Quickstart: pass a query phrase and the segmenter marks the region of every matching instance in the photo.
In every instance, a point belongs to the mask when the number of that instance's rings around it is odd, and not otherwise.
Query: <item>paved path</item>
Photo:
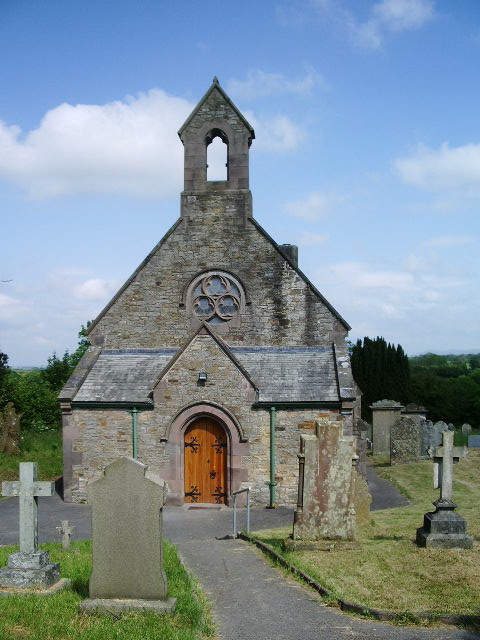
[[[177,545],[186,564],[199,579],[212,601],[221,640],[472,640],[479,637],[463,631],[438,629],[430,630],[396,627],[381,623],[360,620],[325,606],[316,594],[274,568],[256,548],[240,540],[218,540],[232,531],[232,514],[230,509],[191,509],[167,507],[164,511],[164,534]],[[87,505],[67,505],[56,495],[54,498],[39,498],[39,541],[60,540],[55,528],[65,518],[76,527],[73,538],[90,538],[90,511]],[[0,544],[15,544],[18,540],[18,498],[0,501]],[[292,511],[284,508],[252,510],[252,530],[292,524]],[[373,508],[404,504],[404,500],[388,483],[369,477],[374,498]],[[238,525],[241,529],[245,525],[240,519]]]

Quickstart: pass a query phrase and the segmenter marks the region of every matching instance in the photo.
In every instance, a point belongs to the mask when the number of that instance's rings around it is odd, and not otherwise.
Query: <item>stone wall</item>
[[[244,285],[246,300],[239,327],[230,327],[226,338],[229,345],[317,345],[338,341],[342,346],[347,332],[344,326],[299,274],[283,257],[252,220],[242,221],[238,208],[238,196],[235,192],[189,195],[188,213],[154,250],[143,265],[94,325],[90,334],[92,344],[102,344],[107,348],[175,347],[183,344],[192,331],[191,310],[186,307],[184,297],[188,286],[195,276],[210,269],[224,270],[234,275]]]
[[[160,380],[154,392],[155,410],[141,412],[137,418],[137,441],[138,459],[160,474],[170,487],[170,501],[183,502],[183,433],[191,417],[203,412],[222,422],[230,441],[230,491],[246,486],[252,486],[252,498],[255,504],[267,504],[269,499],[270,462],[269,457],[270,429],[269,409],[252,409],[254,389],[244,374],[209,335],[197,335]],[[100,476],[105,466],[121,455],[132,456],[132,416],[127,410],[108,410],[76,409],[68,418],[68,438],[73,453],[79,456],[73,465],[72,498],[75,503],[86,499],[86,481]],[[314,430],[314,419],[321,414],[315,409],[278,409],[276,413],[275,428],[276,450],[276,502],[280,505],[295,506],[298,470],[297,453],[301,434]],[[198,372],[208,368],[208,377],[205,386],[198,386]]]

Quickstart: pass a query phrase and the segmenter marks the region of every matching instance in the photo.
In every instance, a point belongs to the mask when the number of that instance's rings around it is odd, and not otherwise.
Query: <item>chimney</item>
[[[290,261],[295,267],[298,267],[298,246],[291,244],[283,244],[279,246],[281,250],[284,254]]]

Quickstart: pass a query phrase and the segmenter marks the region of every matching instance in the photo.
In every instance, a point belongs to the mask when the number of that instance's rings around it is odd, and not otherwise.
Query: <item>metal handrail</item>
[[[248,534],[250,530],[250,487],[248,487],[231,493],[234,499],[233,508],[233,537],[236,538],[238,534],[237,527],[237,496],[242,493],[247,492],[247,513],[246,530]]]

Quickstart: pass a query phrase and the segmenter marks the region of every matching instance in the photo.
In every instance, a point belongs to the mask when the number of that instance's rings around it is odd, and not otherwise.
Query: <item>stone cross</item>
[[[2,482],[2,496],[19,496],[19,533],[20,551],[26,553],[34,553],[38,551],[38,520],[37,516],[38,506],[38,496],[54,496],[54,483],[49,481],[43,482],[37,481],[37,463],[33,462],[24,462],[20,464],[20,477],[19,481],[8,481]]]
[[[459,462],[460,458],[466,457],[467,451],[466,447],[454,447],[453,443],[454,435],[454,431],[445,431],[442,433],[443,439],[443,445],[429,448],[429,453],[434,462],[434,488],[440,488],[440,502],[452,502],[452,495],[453,464]]]
[[[74,530],[75,526],[70,526],[68,520],[64,521],[61,521],[61,526],[57,526],[56,529],[62,536],[62,548],[67,551],[70,547],[70,538]]]

